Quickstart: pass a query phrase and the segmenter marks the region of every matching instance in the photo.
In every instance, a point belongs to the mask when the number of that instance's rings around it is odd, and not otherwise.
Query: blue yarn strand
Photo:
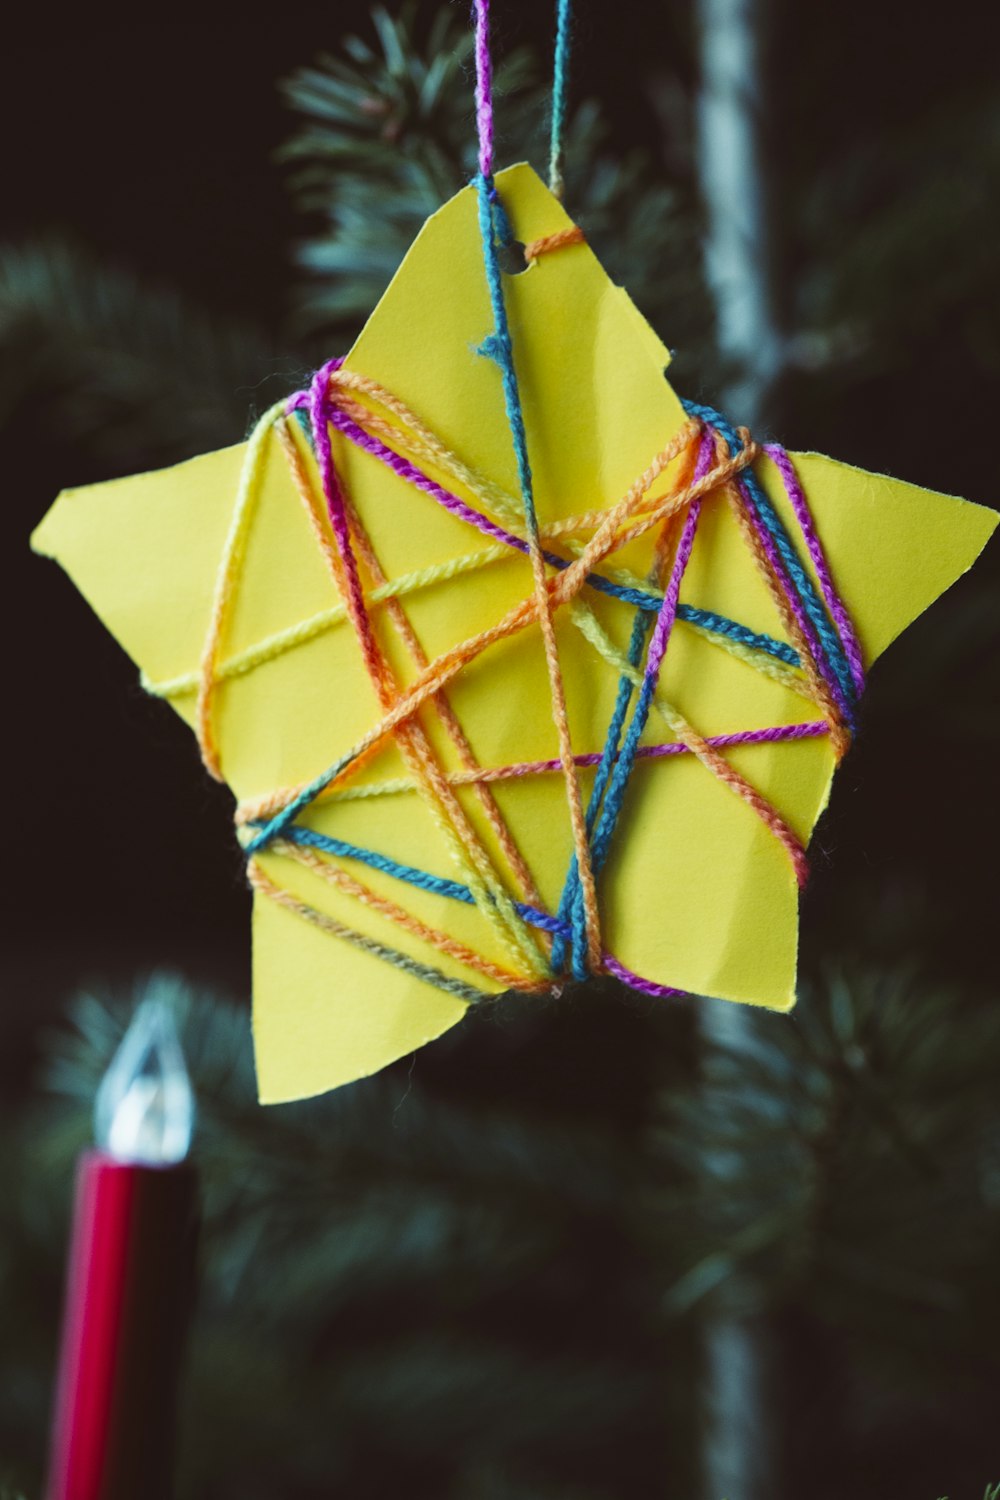
[[[758,651],[763,652],[798,669],[801,665],[801,660],[797,651],[791,646],[765,634],[758,633],[739,623],[713,612],[685,604],[678,604],[676,612],[677,618],[688,622],[737,642]]]
[[[507,420],[514,449],[528,535],[533,545],[538,546],[539,537],[526,435],[496,244],[492,205],[496,200],[495,187],[480,173],[477,178],[479,221],[486,274],[495,328],[480,347],[480,353],[494,360],[501,370]],[[586,964],[587,934],[576,857],[574,853],[567,874],[566,891],[576,888],[580,899],[569,898],[573,915],[570,923],[574,977],[585,980],[588,973]],[[630,695],[623,694],[621,684],[612,725],[614,741],[609,734],[600,765],[603,775],[595,789],[599,799],[591,798],[591,810],[596,810],[613,758],[612,743],[616,745]],[[646,621],[634,625],[633,638],[640,651],[647,627]],[[569,566],[564,559],[551,559],[560,567]],[[564,961],[564,945],[559,941],[560,963]]]
[[[296,824],[283,835],[288,841],[342,859],[354,861],[424,891],[472,906],[476,905],[476,898],[469,887],[458,882],[397,861],[387,856]],[[566,922],[524,902],[514,902],[514,906],[522,918],[533,926],[565,938],[570,936],[570,928]]]
[[[775,545],[807,615],[820,641],[826,661],[836,680],[846,705],[852,710],[857,705],[857,695],[849,664],[838,634],[769,497],[749,466],[740,476],[739,480]],[[712,408],[701,404],[683,401],[685,410],[718,430],[725,439],[731,455],[738,453],[741,447],[738,435],[726,418]]]
[[[356,757],[356,752],[352,750],[340,758],[303,787],[293,799],[271,819],[255,825],[260,831],[244,845],[244,852],[249,856],[261,851],[276,838],[283,836],[291,837],[295,820],[315,799]]]
[[[469,904],[475,904],[475,899],[470,888],[456,881],[441,877],[397,861],[376,851],[367,849],[336,837],[326,835],[302,826],[296,826],[286,832],[287,841],[340,858],[359,862],[376,871],[386,874],[425,891]]]
[[[634,689],[633,681],[623,673],[620,679],[613,713],[587,810],[587,832],[591,836],[619,748],[622,729]],[[569,921],[572,940],[573,973],[576,978],[585,978],[586,930],[577,858],[574,852],[559,906],[559,919]],[[638,666],[652,620],[646,614],[639,612],[634,619],[627,659],[634,668]],[[552,951],[552,965],[555,972],[561,972],[565,962],[565,943],[558,938]]]
[[[481,172],[476,179],[479,223],[486,275],[494,322],[493,331],[480,347],[479,352],[496,363],[501,371],[506,415],[515,454],[527,533],[532,546],[540,545],[525,427],[516,372],[494,229],[493,202],[496,196],[492,183]],[[572,923],[573,972],[579,978],[586,978],[586,929]],[[567,884],[573,879],[576,865],[574,854],[567,872]]]
[[[538,530],[526,433],[514,360],[497,247],[496,213],[502,209],[493,181],[480,173],[476,177],[479,227],[482,243],[486,276],[494,324],[493,330],[480,346],[478,352],[496,363],[501,373],[506,416],[515,455],[520,490],[529,536],[537,542]],[[502,231],[507,236],[510,232],[508,224]]]
[[[558,195],[562,187],[562,162],[564,146],[563,141],[567,108],[569,69],[571,0],[557,0],[556,15],[556,37],[553,72],[549,174],[549,188]]]

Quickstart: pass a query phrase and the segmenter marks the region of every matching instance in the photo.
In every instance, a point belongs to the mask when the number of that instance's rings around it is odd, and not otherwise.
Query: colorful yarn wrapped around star
[[[630,779],[637,764],[690,754],[749,806],[783,847],[801,885],[807,876],[804,849],[778,812],[725,757],[732,747],[828,736],[838,756],[847,747],[861,682],[857,640],[830,574],[791,461],[780,447],[767,450],[784,482],[820,587],[818,591],[770,501],[763,508],[752,466],[760,451],[747,435],[700,407],[614,506],[547,524],[529,521],[514,498],[467,467],[396,397],[335,359],[318,372],[308,388],[266,414],[251,441],[219,577],[199,682],[198,730],[206,763],[217,765],[213,707],[217,685],[341,623],[350,623],[382,714],[364,737],[304,785],[282,789],[238,808],[237,821],[254,889],[332,935],[470,1003],[493,992],[480,984],[535,992],[604,972],[652,996],[682,993],[631,972],[601,940],[594,954],[576,844],[558,907],[548,910],[493,796],[492,786],[511,779],[596,769],[582,821],[595,893],[619,828]],[[620,678],[604,748],[580,750],[561,742],[557,758],[480,766],[447,699],[447,685],[494,643],[538,626],[563,607]],[[246,548],[267,440],[276,435],[341,603],[225,662],[220,649]],[[335,430],[491,542],[484,551],[389,581],[337,470],[330,435]],[[815,711],[801,722],[702,737],[662,695],[659,683],[676,623],[793,690]],[[530,553],[533,544],[541,561],[531,593],[498,621],[429,662],[404,612],[405,597],[472,566],[489,567],[501,556]],[[794,646],[678,599],[705,505],[730,505]],[[456,876],[449,879],[306,826],[303,818],[315,804],[415,791],[423,798],[451,854]],[[282,888],[258,863],[265,850],[295,862],[480,978],[470,984],[334,919]],[[502,963],[478,953],[365,883],[364,871],[479,909],[507,956]],[[635,610],[629,651],[617,650],[587,600],[591,591],[607,594]],[[372,616],[388,610],[413,662],[416,677],[403,688],[378,643]],[[610,565],[614,552],[649,531],[655,539],[653,567],[645,580]],[[357,785],[356,774],[391,740],[401,750],[407,776]],[[507,869],[498,869],[455,794],[471,786],[495,835]],[[425,704],[437,713],[457,753],[458,769],[442,767],[418,718]],[[317,493],[294,432],[305,422],[321,486]],[[645,731],[655,714],[673,737],[649,744]],[[196,685],[182,678],[149,689],[172,697]],[[650,494],[672,464],[677,475],[665,493]]]

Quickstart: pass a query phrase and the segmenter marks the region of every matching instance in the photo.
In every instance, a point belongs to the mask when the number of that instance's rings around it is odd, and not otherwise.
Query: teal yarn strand
[[[284,834],[285,841],[337,858],[355,861],[416,888],[471,906],[476,906],[476,898],[470,887],[461,883],[400,862],[390,857],[299,825],[292,825]],[[559,920],[526,902],[513,903],[519,915],[539,929],[564,936],[570,931]]]
[[[741,624],[715,612],[682,603],[677,607],[677,619],[684,621],[768,655],[794,668],[802,667],[798,652],[790,645],[765,634],[758,633]],[[652,612],[656,613],[659,607],[658,603]]]
[[[545,564],[540,539],[524,417],[516,371],[498,253],[493,210],[498,198],[493,181],[480,171],[476,179],[479,223],[485,270],[494,322],[493,329],[478,351],[495,362],[501,371],[505,410],[516,461],[527,538],[533,558],[543,573]],[[589,868],[589,840],[572,754],[564,694],[552,624],[542,618],[543,634],[547,622],[546,650],[553,700],[553,712],[560,744],[560,758],[566,778],[575,849],[582,897],[584,877],[589,882],[592,910],[595,900]],[[582,937],[583,951],[593,962],[597,940],[586,915]],[[588,972],[574,931],[574,969]],[[546,585],[540,574],[535,581],[540,594]]]
[[[592,834],[618,753],[627,711],[635,689],[631,679],[624,675],[620,677],[613,713],[587,810],[587,836]],[[585,978],[585,928],[580,893],[578,862],[574,852],[561,898],[557,916],[563,922],[569,922],[572,945],[572,966],[575,978]],[[648,614],[637,611],[633,624],[627,659],[631,666],[638,667],[652,621]],[[562,971],[566,957],[566,939],[560,934],[552,946],[552,968],[557,973]]]
[[[506,416],[514,450],[520,491],[530,538],[537,542],[538,530],[533,490],[533,480],[527,446],[526,432],[515,366],[497,245],[498,240],[496,210],[502,214],[499,225],[502,244],[510,238],[510,228],[492,180],[480,173],[476,177],[478,218],[494,327],[476,351],[496,363],[501,374]]]
[[[857,693],[843,644],[811,579],[800,559],[776,509],[752,469],[748,468],[742,474],[739,481],[772,541],[793,585],[804,613],[821,645],[825,660],[849,722],[853,726],[857,700]],[[731,454],[739,451],[740,439],[732,425],[715,408],[684,400],[683,405],[688,414],[697,417],[722,434]]]
[[[570,35],[572,0],[557,0],[556,13],[556,36],[553,72],[549,169],[549,189],[560,200],[564,191],[563,171],[564,137],[567,107],[569,75]]]

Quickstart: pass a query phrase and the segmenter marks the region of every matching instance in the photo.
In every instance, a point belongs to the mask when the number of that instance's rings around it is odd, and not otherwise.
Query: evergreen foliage
[[[22,1289],[9,1313],[0,1388],[0,1451],[40,1451],[72,1162],[90,1135],[94,1091],[139,997],[154,991],[174,1007],[199,1100],[198,1155],[204,1190],[202,1284],[186,1391],[181,1494],[250,1500],[280,1493],[436,1496],[600,1499],[643,1492],[665,1441],[680,1495],[695,1494],[692,1388],[702,1318],[766,1308],[786,1321],[851,1338],[852,1378],[878,1395],[888,1420],[897,1401],[941,1400],[940,1373],[964,1347],[982,1345],[964,1400],[975,1405],[1000,1375],[997,1351],[978,1335],[1000,1312],[993,1267],[1000,1249],[1000,1031],[972,1006],[905,973],[833,972],[803,996],[797,1021],[762,1017],[738,1052],[709,1045],[692,1071],[680,1015],[612,994],[575,993],[544,1009],[505,1000],[440,1043],[438,1055],[308,1103],[262,1112],[256,1102],[245,1012],[218,996],[163,974],[110,1001],[87,993],[48,1041],[47,1092],[3,1149],[3,1285]],[[848,1484],[872,1435],[856,1424],[839,1481]],[[526,1066],[531,1076],[510,1094],[485,1053],[504,1052],[504,1078]],[[559,1055],[569,1076],[535,1093]],[[613,1048],[624,1076],[601,1078]]]
[[[297,296],[301,326],[326,333],[357,328],[383,291],[424,220],[474,175],[476,151],[471,111],[471,33],[462,15],[442,7],[421,43],[412,5],[397,19],[378,6],[372,12],[379,46],[352,37],[345,44],[346,57],[324,56],[287,80],[286,95],[302,122],[282,154],[291,165],[291,185],[301,210],[315,218],[318,231],[299,248],[298,261],[307,276]],[[669,184],[649,152],[635,149],[624,158],[612,156],[597,103],[587,100],[571,114],[567,136],[567,200],[612,277],[624,284],[649,320],[693,357],[709,355],[711,319],[700,268],[699,217],[691,192]],[[538,160],[549,108],[548,84],[539,82],[536,60],[522,47],[503,60],[496,77],[501,147],[505,161]]]
[[[51,422],[62,425],[67,439],[92,448],[111,462],[142,451],[149,467],[242,437],[249,405],[262,402],[260,377],[273,374],[275,361],[262,336],[249,325],[228,323],[191,307],[176,291],[147,285],[130,272],[101,263],[78,246],[51,239],[15,246],[0,245],[0,343],[4,356],[0,378],[0,424],[7,425],[22,414],[25,404],[44,398]]]

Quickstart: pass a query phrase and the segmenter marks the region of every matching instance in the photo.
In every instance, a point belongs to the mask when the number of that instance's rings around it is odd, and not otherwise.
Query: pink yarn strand
[[[492,65],[489,40],[489,0],[474,0],[476,88],[475,93],[477,130],[479,146],[479,169],[483,177],[488,179],[492,177],[494,161],[494,126],[492,84]]]

